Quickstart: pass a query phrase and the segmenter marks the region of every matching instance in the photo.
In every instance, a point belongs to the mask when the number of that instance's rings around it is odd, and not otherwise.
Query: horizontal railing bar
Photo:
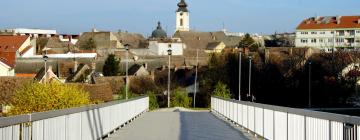
[[[0,128],[6,127],[8,126],[15,125],[23,123],[36,121],[66,115],[82,112],[92,110],[110,106],[117,104],[124,103],[136,100],[141,99],[148,97],[149,96],[139,96],[141,97],[137,97],[126,100],[118,100],[104,103],[100,104],[91,105],[73,108],[70,108],[58,110],[54,110],[43,112],[38,112],[30,114],[20,115],[8,117],[0,117]]]
[[[223,100],[241,104],[246,105],[252,106],[265,109],[282,112],[285,112],[293,114],[316,118],[323,119],[340,122],[353,124],[360,125],[360,117],[354,116],[345,115],[332,113],[326,112],[315,111],[311,110],[301,109],[286,107],[277,106],[273,105],[269,105],[258,103],[249,102],[245,101],[240,101],[231,99],[227,99],[220,97],[213,96],[211,97],[221,99]]]

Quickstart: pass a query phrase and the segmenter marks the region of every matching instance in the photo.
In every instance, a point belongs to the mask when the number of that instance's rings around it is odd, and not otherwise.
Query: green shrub
[[[157,101],[157,98],[154,92],[152,91],[148,91],[147,94],[149,97],[149,106],[150,110],[153,110],[159,108],[159,105]]]
[[[126,99],[126,90],[125,86],[123,86],[120,91],[119,93],[118,100],[121,100]],[[129,87],[128,89],[128,99],[136,97],[138,97],[138,95],[133,93],[130,89]]]
[[[50,83],[45,85],[37,83],[30,83],[21,88],[17,90],[11,102],[11,109],[8,115],[14,115],[25,114],[35,112],[42,112],[51,110],[55,110],[67,108],[77,107],[85,105],[91,104],[90,98],[88,93],[74,85],[65,85],[53,82],[55,83]]]
[[[190,107],[190,105],[192,101],[192,99],[188,97],[188,94],[187,94],[185,89],[179,88],[177,89],[176,89],[170,94],[171,96],[171,107],[186,107],[186,108]]]
[[[223,82],[218,82],[215,87],[215,90],[213,91],[213,95],[227,99],[230,99],[231,97],[230,89],[227,88],[227,85],[222,83]]]

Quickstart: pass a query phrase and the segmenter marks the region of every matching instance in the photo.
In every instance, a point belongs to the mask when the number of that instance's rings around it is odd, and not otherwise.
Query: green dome
[[[167,33],[162,29],[161,24],[159,21],[158,24],[157,29],[153,31],[151,37],[154,38],[167,38]]]

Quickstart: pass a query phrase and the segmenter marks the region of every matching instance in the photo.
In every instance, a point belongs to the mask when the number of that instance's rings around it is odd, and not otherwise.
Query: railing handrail
[[[360,125],[360,117],[347,115],[331,113],[327,112],[323,112],[311,110],[302,109],[286,107],[271,105],[264,104],[251,102],[234,100],[232,99],[226,99],[221,97],[213,96],[211,97],[221,99],[227,101],[229,101],[235,103],[240,103],[240,104],[252,106],[275,111],[283,112],[310,117],[322,119],[326,119],[327,120],[340,122],[352,124]]]
[[[78,107],[62,109],[60,110],[52,110],[44,112],[37,112],[29,114],[25,114],[21,115],[6,117],[0,117],[0,128],[23,123],[41,120],[66,115],[82,112],[101,108],[111,106],[117,104],[124,103],[144,98],[149,97],[147,96],[140,96],[138,97],[133,98],[126,100],[117,100],[100,104],[96,104]]]

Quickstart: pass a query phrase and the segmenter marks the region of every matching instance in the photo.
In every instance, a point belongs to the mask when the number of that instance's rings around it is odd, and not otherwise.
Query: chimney
[[[340,24],[341,22],[341,16],[337,16],[336,19],[337,24]]]
[[[76,60],[74,62],[74,69],[73,70],[74,74],[77,72],[78,64]]]
[[[360,19],[358,19],[358,24],[360,24]]]

